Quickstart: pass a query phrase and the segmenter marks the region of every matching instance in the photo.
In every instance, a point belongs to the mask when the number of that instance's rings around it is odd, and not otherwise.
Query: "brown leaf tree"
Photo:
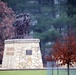
[[[12,25],[15,19],[15,17],[14,13],[11,8],[10,8],[6,5],[8,4],[1,1],[0,2],[0,62],[2,59],[4,47],[4,40],[8,39],[9,37],[9,39],[14,37],[14,29]]]
[[[56,40],[58,41],[54,44],[53,49],[54,50],[53,54],[54,58],[56,61],[60,61],[61,62],[60,65],[66,65],[67,63],[68,75],[69,75],[69,68],[71,65],[72,67],[75,62],[76,64],[76,36],[75,35],[70,33],[71,34],[66,35],[63,40],[64,41]]]

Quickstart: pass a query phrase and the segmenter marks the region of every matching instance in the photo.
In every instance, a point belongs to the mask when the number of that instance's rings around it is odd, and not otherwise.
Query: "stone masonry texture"
[[[8,39],[10,40],[5,40],[5,44],[4,53],[3,57],[2,68],[9,69],[42,69],[43,67],[42,58],[39,44],[40,40],[38,39]]]

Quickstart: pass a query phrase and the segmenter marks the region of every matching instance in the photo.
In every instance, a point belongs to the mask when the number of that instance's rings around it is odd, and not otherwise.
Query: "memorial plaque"
[[[6,55],[14,55],[14,52],[6,52]]]
[[[32,55],[32,50],[26,50],[26,55]]]
[[[8,47],[7,50],[6,55],[14,55],[14,47]]]
[[[14,51],[14,47],[9,47],[8,46],[7,51]]]

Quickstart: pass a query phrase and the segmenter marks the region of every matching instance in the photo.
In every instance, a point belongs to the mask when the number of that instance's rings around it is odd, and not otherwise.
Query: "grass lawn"
[[[47,70],[14,70],[12,71],[0,71],[0,75],[47,75]],[[67,70],[59,70],[59,75],[67,75]],[[70,70],[70,75],[76,75],[76,70]],[[54,70],[53,73],[53,75],[57,75],[57,70]],[[51,73],[50,75],[52,75]],[[51,71],[50,70],[50,72],[51,72]]]

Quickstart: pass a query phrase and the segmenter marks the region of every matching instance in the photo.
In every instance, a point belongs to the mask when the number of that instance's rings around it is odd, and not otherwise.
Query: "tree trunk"
[[[59,71],[58,64],[58,60],[57,62],[57,75],[59,75]]]
[[[67,64],[67,72],[68,70],[67,75],[71,75],[69,73],[69,61]]]

